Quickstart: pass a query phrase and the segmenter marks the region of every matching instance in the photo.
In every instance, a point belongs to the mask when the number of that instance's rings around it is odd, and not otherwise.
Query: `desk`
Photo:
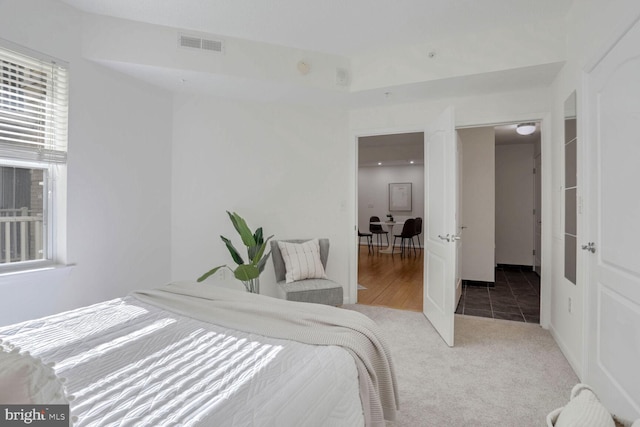
[[[398,221],[390,222],[387,221],[383,222],[370,222],[370,224],[379,225],[383,226],[387,229],[389,238],[388,240],[389,244],[387,248],[380,250],[379,249],[379,253],[384,253],[391,254],[393,249],[393,230],[394,226],[398,225],[403,226],[405,221]]]

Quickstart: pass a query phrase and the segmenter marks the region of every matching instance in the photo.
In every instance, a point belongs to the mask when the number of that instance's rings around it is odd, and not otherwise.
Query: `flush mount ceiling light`
[[[535,132],[536,128],[536,124],[534,123],[522,123],[517,125],[517,129],[516,130],[518,134],[523,135],[529,135]]]

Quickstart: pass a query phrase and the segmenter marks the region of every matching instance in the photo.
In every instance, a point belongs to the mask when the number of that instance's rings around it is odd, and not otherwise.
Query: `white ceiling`
[[[370,136],[358,138],[358,162],[360,167],[378,166],[378,163],[382,163],[382,166],[409,166],[413,164],[420,165],[424,165],[424,133],[420,132],[396,134]]]
[[[573,0],[282,0],[60,0],[78,9],[95,14],[277,45],[351,57],[389,47],[422,43],[461,34],[479,32],[515,23],[522,26],[542,20],[565,16]],[[209,92],[221,97],[250,99],[267,102],[285,102],[304,103],[311,99],[314,104],[341,105],[354,107],[389,102],[405,102],[428,97],[462,96],[547,86],[551,83],[563,64],[559,62],[466,76],[440,79],[353,93],[296,87],[284,82],[248,79],[240,77],[224,76],[190,70],[176,70],[139,64],[104,61],[104,65],[176,92]],[[379,160],[388,165],[403,165],[412,160],[417,164],[423,164],[423,137],[421,133],[360,138],[359,165],[376,165]],[[515,133],[515,124],[496,126],[496,144],[529,142],[539,137],[539,130],[532,136],[523,137]]]
[[[162,0],[61,0],[65,3],[87,12],[143,22],[280,45],[314,51],[350,56],[380,48],[422,42],[455,34],[483,31],[512,22],[523,24],[565,15],[573,0],[324,0]]]
[[[271,44],[356,58],[361,54],[375,53],[389,47],[414,45],[506,26],[524,26],[529,23],[565,16],[573,0],[282,0],[59,0],[85,12],[180,29]],[[300,84],[298,80],[252,78],[229,74],[219,74],[187,67],[169,67],[144,63],[122,62],[108,57],[92,59],[108,67],[176,93],[212,94],[217,97],[265,102],[335,106],[350,108],[409,102],[431,98],[480,95],[549,86],[563,65],[559,60],[513,68],[501,68],[498,63],[495,71],[464,75],[453,73],[454,77],[445,77],[364,90],[330,90],[326,88]]]

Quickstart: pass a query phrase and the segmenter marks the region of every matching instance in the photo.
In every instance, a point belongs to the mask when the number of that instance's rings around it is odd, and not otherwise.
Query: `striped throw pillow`
[[[294,243],[278,241],[278,245],[282,255],[285,265],[286,272],[285,277],[286,283],[289,283],[306,279],[319,278],[327,278],[320,259],[319,242],[317,238],[303,243]]]

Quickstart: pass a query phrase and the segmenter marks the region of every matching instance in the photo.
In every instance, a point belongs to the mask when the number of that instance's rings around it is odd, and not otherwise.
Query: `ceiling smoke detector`
[[[299,72],[301,75],[305,75],[309,73],[311,68],[311,66],[306,62],[302,60],[297,63],[297,68]]]

